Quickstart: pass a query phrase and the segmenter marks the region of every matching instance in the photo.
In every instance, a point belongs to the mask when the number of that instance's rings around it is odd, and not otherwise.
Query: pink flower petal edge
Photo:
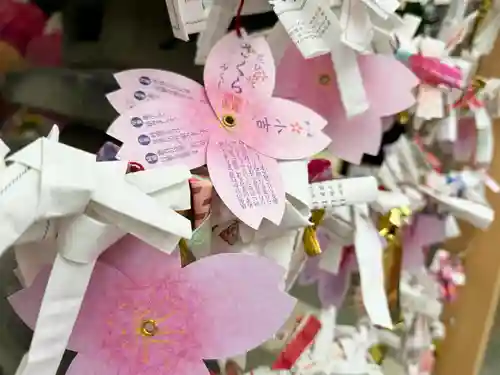
[[[163,269],[167,274],[159,275],[160,267],[152,267],[149,281],[144,270],[135,273],[138,257],[127,264],[127,258],[117,262],[118,246],[112,249],[105,260],[97,263],[76,324],[71,337],[69,348],[94,359],[108,361],[108,367],[117,368],[116,374],[148,373],[151,368],[162,372],[168,362],[169,374],[177,375],[198,369],[197,364],[204,358],[223,358],[241,354],[262,343],[278,330],[292,312],[295,300],[279,289],[283,274],[283,269],[267,258],[243,254],[222,254],[202,259],[183,269],[174,269],[171,259],[178,257],[160,253],[167,261]],[[34,326],[49,272],[45,270],[37,278],[31,287],[14,294],[9,300],[20,317],[30,326]],[[165,341],[159,336],[158,344],[152,344],[137,333],[136,313],[147,313],[156,318],[163,316],[169,317],[160,328],[164,335],[175,334]],[[130,245],[138,252],[145,262],[162,262],[161,257],[155,258],[152,254],[159,251],[146,244],[133,240]],[[146,363],[140,362],[147,344],[150,359]],[[132,339],[134,346],[124,351],[121,346]],[[186,332],[182,336],[174,333],[180,329]],[[78,361],[73,371],[80,371]],[[127,248],[126,244],[121,243],[120,247]]]
[[[232,212],[245,223],[254,229],[258,229],[263,218],[266,218],[277,225],[281,222],[285,208],[285,193],[278,161],[258,153],[240,141],[229,138],[214,138],[210,140],[207,152],[207,165],[214,187],[223,201]]]

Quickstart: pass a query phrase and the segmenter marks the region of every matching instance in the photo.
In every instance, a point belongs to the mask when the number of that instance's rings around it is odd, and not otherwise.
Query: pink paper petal
[[[288,100],[279,98],[268,98],[266,104],[255,111],[252,116],[244,116],[242,126],[236,126],[233,130],[234,134],[245,143],[261,153],[277,159],[300,159],[312,156],[324,150],[331,141],[321,130],[326,126],[326,121],[320,116],[308,108]]]
[[[71,364],[66,373],[66,375],[121,375],[118,371],[120,371],[120,368],[115,368],[108,363],[104,360],[100,360],[92,356],[87,355],[79,353],[74,359]],[[127,375],[129,374],[122,374]]]
[[[372,55],[362,55],[358,56],[358,61],[363,79],[363,83],[370,101],[370,107],[378,116],[383,117],[395,114],[407,109],[415,104],[415,98],[411,90],[419,84],[419,80],[407,67],[392,56],[377,54]]]
[[[383,132],[387,131],[391,129],[395,122],[395,120],[394,116],[387,116],[389,117],[384,117],[381,119]]]
[[[154,90],[164,94],[169,94],[175,97],[181,97],[193,100],[197,102],[201,100],[205,100],[205,90],[203,86],[197,82],[187,77],[168,71],[153,69],[134,69],[120,72],[114,75],[115,79],[122,88],[134,89],[145,88]]]
[[[332,274],[324,271],[318,281],[318,296],[323,307],[335,306],[339,308],[341,307],[350,285],[350,271],[345,267],[340,270],[338,274]]]
[[[87,290],[83,304],[78,318],[69,341],[68,348],[74,351],[91,353],[100,350],[96,344],[96,340],[108,331],[108,323],[107,310],[109,307],[105,300],[112,301],[117,292],[128,288],[132,285],[130,280],[123,275],[119,270],[98,262],[95,267],[90,284]],[[47,268],[42,271],[30,287],[22,290],[9,297],[9,301],[17,314],[30,328],[34,329],[36,321],[40,308],[43,296],[50,274],[50,269]]]
[[[207,165],[214,186],[221,199],[238,218],[254,229],[258,229],[262,219],[266,218],[277,225],[281,222],[285,207],[285,193],[278,163],[276,160],[256,152],[242,142],[230,138],[212,137],[209,143],[207,153]]]
[[[206,161],[206,149],[211,127],[220,128],[209,105],[198,101],[177,97],[173,97],[168,100],[154,100],[137,106],[125,112],[116,119],[108,130],[108,134],[122,141],[123,145],[118,156],[123,160],[135,161],[140,163],[146,168],[151,168],[168,165],[182,164],[191,169],[204,165]]]
[[[342,159],[355,164],[359,164],[364,153],[373,155],[377,155],[382,141],[382,126],[380,118],[371,109],[364,113],[347,119],[341,115],[336,118],[325,128],[325,133],[330,137],[331,142],[328,148],[333,154]]]
[[[319,268],[320,256],[315,257],[307,259],[298,279],[298,283],[301,285],[310,285],[319,280],[321,270]]]
[[[415,219],[414,223],[407,231],[418,245],[423,246],[427,246],[440,243],[445,241],[447,237],[446,234],[446,222],[444,218],[441,218],[435,215],[419,214]]]
[[[453,143],[453,155],[456,160],[463,162],[467,161],[471,159],[476,146],[476,142],[477,134],[476,128],[475,119],[471,117],[472,118],[463,118],[459,120],[458,127],[458,136],[456,142]]]
[[[104,360],[100,360],[94,356],[90,356],[79,353],[72,362],[66,374],[67,375],[209,375],[209,372],[205,365],[202,361],[184,362],[179,362],[175,364],[169,363],[170,364],[165,363],[161,366],[144,369],[140,374],[125,366],[117,368],[112,366]]]
[[[270,48],[266,40],[261,37],[249,37],[239,38],[233,31],[222,38],[212,49],[207,59],[204,71],[204,83],[208,97],[212,106],[219,117],[223,116],[228,111],[224,104],[227,95],[235,95],[241,99],[243,108],[249,102],[262,101],[270,97],[274,89],[275,79],[275,67]]]
[[[328,55],[305,60],[294,44],[290,42],[290,45],[281,61],[276,73],[276,84],[274,95],[295,101],[311,109],[329,121],[336,115],[332,110],[332,102],[337,100],[336,106],[343,109],[340,99],[339,93],[336,85],[335,76],[331,60]]]
[[[340,112],[345,116],[345,114],[336,81],[336,76],[330,56],[325,55],[310,59],[304,59],[294,44],[290,44],[283,58],[277,71],[275,95],[295,100],[317,112],[331,122]],[[378,116],[383,117],[397,113],[410,107],[415,103],[415,99],[411,91],[419,82],[415,75],[405,66],[391,56],[377,55],[358,55],[358,62],[370,107]],[[392,80],[386,80],[389,75]]]
[[[108,249],[105,252],[99,259],[99,261],[119,270],[135,283],[140,285],[148,281],[161,279],[170,273],[176,271],[180,268],[180,257],[178,252],[167,254],[155,248],[135,237],[131,235],[127,235]]]
[[[184,269],[188,278],[192,283],[197,285],[197,294],[204,297],[203,309],[194,317],[194,325],[204,328],[198,332],[198,341],[201,345],[200,352],[203,358],[225,358],[241,354],[270,338],[284,323],[294,308],[295,300],[287,294],[279,289],[285,271],[278,265],[267,258],[244,254],[220,254],[205,258],[188,266]]]

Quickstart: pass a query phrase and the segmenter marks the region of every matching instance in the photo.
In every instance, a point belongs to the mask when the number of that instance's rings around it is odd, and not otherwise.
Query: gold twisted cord
[[[403,251],[401,237],[401,229],[407,222],[411,214],[411,210],[407,207],[398,207],[391,210],[380,218],[378,227],[380,235],[386,239],[387,243],[383,256],[384,280],[384,284],[387,296],[390,311],[394,326],[392,331],[404,330],[404,321],[400,307],[399,284],[401,274]],[[386,356],[388,348],[385,344],[376,344],[369,349],[369,352],[376,364],[381,364]]]
[[[319,242],[317,238],[317,229],[323,220],[325,216],[325,209],[312,210],[310,221],[311,225],[305,228],[302,239],[305,253],[311,257],[321,254],[321,250]]]

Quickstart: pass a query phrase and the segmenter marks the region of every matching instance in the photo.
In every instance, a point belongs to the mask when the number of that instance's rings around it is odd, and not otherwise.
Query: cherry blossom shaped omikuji
[[[283,57],[277,71],[275,94],[298,102],[312,109],[328,120],[328,124],[324,131],[331,139],[329,149],[333,155],[352,163],[359,164],[364,153],[372,155],[378,155],[380,149],[383,130],[383,118],[405,110],[415,104],[415,98],[411,90],[419,84],[418,79],[408,68],[391,56],[374,54],[368,55],[359,55],[357,59],[369,106],[368,110],[356,116],[348,117],[342,103],[335,70],[330,55],[325,55],[305,60],[294,44],[290,44]]]
[[[97,262],[76,323],[67,348],[78,353],[66,374],[73,375],[210,375],[202,359],[222,359],[245,353],[271,337],[285,322],[294,308],[295,300],[279,288],[284,272],[282,268],[267,258],[246,254],[220,254],[205,258],[180,269],[179,253],[165,254],[132,236],[126,236],[104,253]],[[50,272],[46,268],[28,288],[14,294],[9,300],[16,312],[29,327],[34,327]]]
[[[293,160],[307,158],[325,149],[331,140],[321,131],[327,125],[324,119],[309,108],[289,100],[272,96],[275,84],[275,66],[269,46],[264,38],[239,37],[233,32],[223,37],[211,51],[204,69],[204,87],[188,78],[169,72],[162,72],[156,76],[162,78],[136,77],[141,83],[155,87],[165,94],[172,94],[139,105],[123,113],[108,129],[109,134],[121,140],[124,144],[118,156],[143,163],[147,169],[160,165],[185,164],[191,169],[207,164],[211,179],[218,194],[233,213],[252,228],[257,229],[262,219],[266,218],[276,224],[280,223],[284,214],[285,193],[277,160]]]

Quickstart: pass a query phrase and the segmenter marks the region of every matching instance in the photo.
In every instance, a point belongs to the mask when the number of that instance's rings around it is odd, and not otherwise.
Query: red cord
[[[131,161],[131,162],[128,163],[128,168],[127,173],[132,173],[142,171],[146,170],[145,169],[140,163]]]
[[[242,19],[242,15],[241,15],[245,0],[240,0],[235,19],[235,29],[237,36],[241,38],[241,34],[242,22],[241,17]]]

